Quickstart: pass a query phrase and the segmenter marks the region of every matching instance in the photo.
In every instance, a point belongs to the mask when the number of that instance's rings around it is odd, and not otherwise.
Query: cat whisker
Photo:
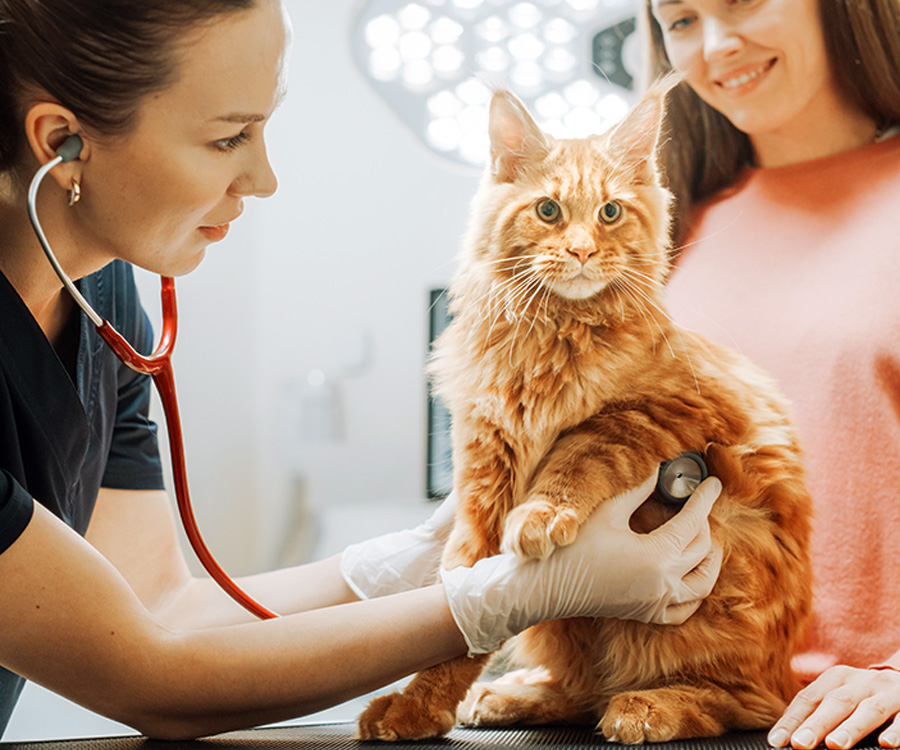
[[[673,359],[677,358],[673,347],[665,331],[656,316],[652,314],[651,308],[659,312],[660,308],[648,293],[626,275],[621,278],[622,284],[631,294],[632,299],[639,307],[647,320],[651,321],[655,324]]]
[[[534,280],[536,288],[534,292],[528,299],[522,309],[523,314],[519,316],[513,334],[509,350],[509,363],[511,367],[514,366],[513,360],[513,356],[516,340],[518,336],[524,312],[528,307],[536,296],[540,293],[542,286],[539,279],[535,275]],[[532,327],[537,316],[533,316]],[[532,330],[529,327],[529,332]]]
[[[654,343],[654,354],[656,350],[656,340],[653,334],[653,328],[650,322],[655,323],[667,344],[674,358],[674,353],[658,321],[651,315],[649,310],[636,293],[635,287],[624,277],[620,277],[614,281],[615,286],[623,292],[632,303],[639,313],[644,318]],[[624,306],[623,304],[622,320],[625,318]]]
[[[687,363],[691,371],[698,394],[701,393],[699,382],[689,351],[685,343],[679,327],[665,309],[645,291],[634,285],[635,291],[642,295],[646,301],[660,314],[668,321],[672,324],[671,328],[677,336]],[[677,358],[669,338],[663,333],[665,339],[673,358]],[[625,279],[627,278],[629,269],[626,269]],[[659,331],[663,332],[661,326]]]

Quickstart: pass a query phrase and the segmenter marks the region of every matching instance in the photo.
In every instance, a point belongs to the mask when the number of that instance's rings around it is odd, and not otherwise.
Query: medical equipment
[[[43,250],[62,283],[96,328],[98,333],[119,359],[134,371],[151,376],[158,390],[164,411],[169,438],[173,477],[178,508],[187,537],[201,564],[222,589],[246,609],[263,620],[278,616],[255,601],[236,585],[215,560],[200,534],[192,508],[187,479],[184,447],[171,358],[177,332],[177,311],[174,282],[171,277],[161,277],[161,289],[163,324],[159,343],[151,356],[142,356],[105,320],[98,315],[63,270],[50,247],[36,214],[36,199],[39,186],[46,174],[58,164],[71,161],[79,156],[84,142],[78,135],[68,137],[57,151],[57,156],[39,169],[32,180],[28,195],[28,212],[32,225]]]
[[[697,452],[686,452],[673,459],[663,462],[660,466],[656,488],[657,497],[664,502],[673,505],[682,505],[699,485],[708,475],[708,471],[705,461]]]

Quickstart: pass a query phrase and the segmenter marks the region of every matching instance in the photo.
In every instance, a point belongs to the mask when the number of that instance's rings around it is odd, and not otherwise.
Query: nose
[[[568,235],[568,246],[566,249],[567,253],[577,258],[583,267],[597,251],[593,238],[590,233],[582,227],[576,225],[570,228]]]
[[[245,169],[232,185],[232,192],[242,197],[247,196],[252,196],[264,198],[270,196],[276,192],[278,185],[278,181],[269,161],[264,141],[257,149],[247,149],[248,161]]]
[[[709,62],[721,60],[740,49],[741,39],[735,28],[718,18],[711,17],[704,20],[703,28],[703,45],[704,59]]]

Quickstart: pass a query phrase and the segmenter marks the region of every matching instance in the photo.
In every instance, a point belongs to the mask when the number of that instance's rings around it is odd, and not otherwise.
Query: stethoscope
[[[171,277],[161,277],[161,289],[163,324],[159,344],[150,356],[142,356],[121,336],[109,322],[98,315],[63,270],[50,247],[37,216],[36,205],[37,192],[41,182],[48,172],[60,163],[70,162],[79,156],[84,143],[78,135],[68,137],[57,151],[57,156],[38,170],[31,183],[28,194],[28,214],[35,232],[44,252],[62,283],[95,327],[98,333],[119,359],[134,371],[151,376],[158,390],[164,412],[169,438],[173,478],[180,517],[190,544],[204,568],[223,590],[246,609],[261,619],[273,618],[278,616],[258,603],[237,586],[217,563],[200,534],[192,507],[188,485],[183,440],[171,358],[177,332],[177,310],[174,281]]]
[[[178,509],[188,540],[204,568],[220,587],[247,610],[264,620],[278,616],[258,603],[237,586],[216,561],[201,536],[192,507],[188,485],[182,432],[171,359],[177,331],[177,311],[174,281],[171,277],[161,277],[161,295],[163,323],[159,344],[150,356],[142,356],[104,319],[93,309],[61,267],[51,248],[37,217],[36,200],[39,187],[46,174],[60,163],[70,162],[79,156],[84,143],[78,135],[71,135],[57,151],[57,156],[38,170],[31,183],[28,194],[28,212],[32,225],[45,254],[64,286],[95,327],[98,333],[119,359],[134,371],[151,376],[159,393],[168,429],[173,478]],[[667,503],[681,506],[708,474],[705,462],[697,452],[687,452],[660,465],[656,487],[657,497]]]
[[[682,505],[702,481],[708,477],[708,469],[703,457],[697,452],[685,452],[677,457],[664,462],[660,465],[656,487],[656,495],[659,500],[672,505]]]

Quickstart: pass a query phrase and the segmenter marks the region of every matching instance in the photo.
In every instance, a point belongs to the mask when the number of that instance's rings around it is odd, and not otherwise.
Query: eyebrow
[[[246,114],[237,112],[215,118],[215,121],[234,123],[244,123],[259,122],[266,119],[265,115],[259,114]]]
[[[254,114],[235,112],[215,118],[216,122],[241,123],[252,123],[264,121],[268,115],[260,114]],[[279,92],[273,108],[273,112],[280,107],[286,96],[287,92],[285,89]]]

